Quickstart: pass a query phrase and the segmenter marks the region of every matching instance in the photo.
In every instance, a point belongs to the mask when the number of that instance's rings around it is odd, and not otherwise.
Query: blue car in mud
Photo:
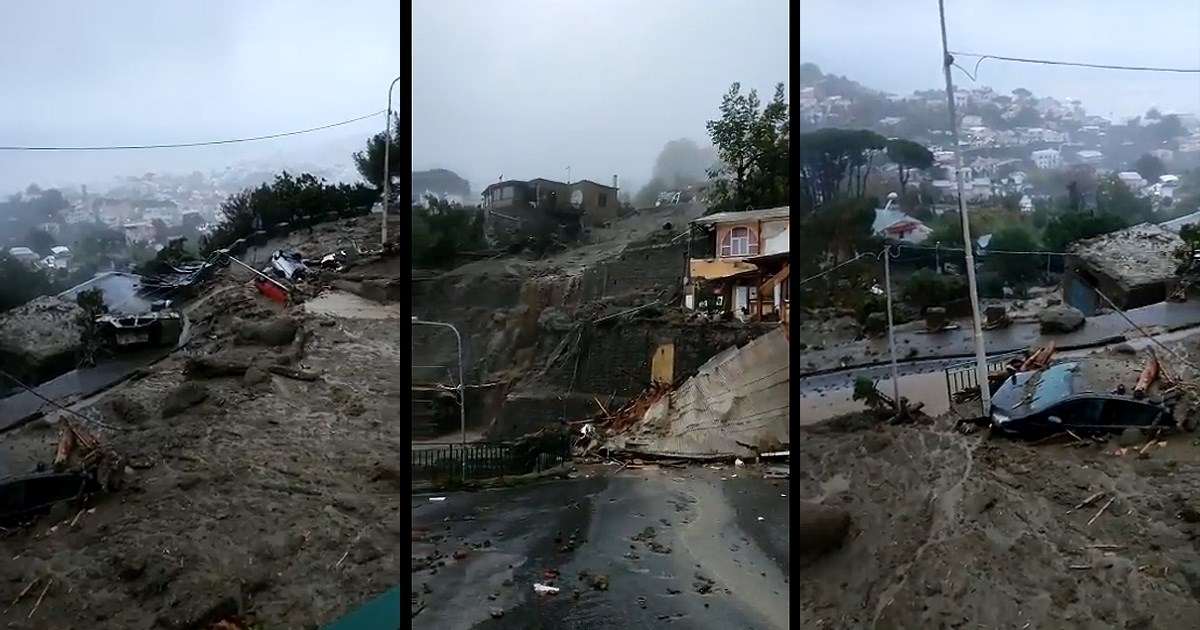
[[[1063,362],[1037,371],[1023,372],[1013,375],[993,394],[987,422],[994,433],[1017,438],[1035,439],[1068,431],[1080,436],[1119,433],[1128,429],[1155,430],[1169,430],[1177,427],[1172,407],[1155,398],[1137,398],[1117,393],[1109,393],[1089,382],[1079,362]]]

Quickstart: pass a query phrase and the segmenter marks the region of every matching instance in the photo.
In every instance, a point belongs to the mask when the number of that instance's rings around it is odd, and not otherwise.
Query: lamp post
[[[456,340],[458,363],[458,381],[455,389],[458,396],[460,407],[460,423],[462,451],[461,460],[462,477],[465,481],[466,462],[465,451],[466,444],[465,413],[465,382],[463,376],[463,346],[460,331],[451,323],[423,320],[416,316],[412,316],[411,321],[413,325],[423,325],[447,328],[454,333]]]
[[[392,91],[400,80],[398,75],[389,86],[387,110],[385,125],[385,136],[383,180],[382,218],[381,237],[381,247],[386,246],[387,238],[387,228],[388,206],[390,198],[390,167],[391,123],[393,117],[392,110]]]
[[[891,244],[887,243],[884,250],[884,261],[888,338],[893,396],[897,414],[902,412],[898,381],[898,366],[895,342],[894,328],[893,299],[890,268],[891,252],[890,254]],[[898,197],[897,193],[893,192],[888,195],[888,200],[884,208],[884,213],[888,212],[893,203]]]

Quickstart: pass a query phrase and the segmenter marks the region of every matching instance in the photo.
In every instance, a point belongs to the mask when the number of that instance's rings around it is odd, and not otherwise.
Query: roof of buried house
[[[1067,250],[1091,270],[1112,279],[1125,289],[1172,280],[1176,277],[1177,262],[1174,257],[1175,250],[1184,243],[1176,233],[1157,225],[1144,223],[1115,232],[1080,241],[1071,245]]]

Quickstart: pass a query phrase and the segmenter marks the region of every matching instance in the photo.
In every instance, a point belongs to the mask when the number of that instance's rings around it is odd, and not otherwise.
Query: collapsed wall
[[[461,330],[468,385],[485,389],[468,399],[467,422],[469,428],[484,429],[490,439],[506,439],[560,422],[596,414],[599,404],[617,404],[649,387],[653,368],[675,381],[694,373],[706,361],[730,345],[741,345],[773,328],[767,325],[709,322],[681,308],[688,243],[663,234],[625,246],[612,246],[589,259],[586,254],[567,252],[567,260],[556,265],[514,260],[496,260],[470,264],[443,275],[414,275],[412,291],[413,313],[423,319],[451,323]],[[413,364],[427,382],[435,370],[458,369],[454,335],[443,327],[413,326]]]
[[[774,331],[752,341],[743,347],[731,347],[706,362],[697,372],[677,389],[655,401],[637,423],[611,440],[608,445],[611,450],[664,457],[749,457],[790,444],[790,362],[786,330],[776,326]]]

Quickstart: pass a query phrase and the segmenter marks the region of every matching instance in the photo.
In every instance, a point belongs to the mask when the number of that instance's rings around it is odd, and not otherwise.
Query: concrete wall
[[[653,356],[661,345],[674,344],[674,381],[694,374],[698,368],[715,355],[731,346],[744,344],[768,331],[778,328],[777,324],[743,324],[653,320],[615,321],[610,325],[598,324],[583,336],[578,369],[572,386],[572,370],[562,370],[553,375],[554,384],[562,389],[608,396],[629,397],[641,392],[650,385]]]
[[[687,268],[687,243],[682,241],[676,243],[644,244],[627,248],[617,257],[586,271],[581,281],[582,297],[585,301],[649,290],[682,287]]]

